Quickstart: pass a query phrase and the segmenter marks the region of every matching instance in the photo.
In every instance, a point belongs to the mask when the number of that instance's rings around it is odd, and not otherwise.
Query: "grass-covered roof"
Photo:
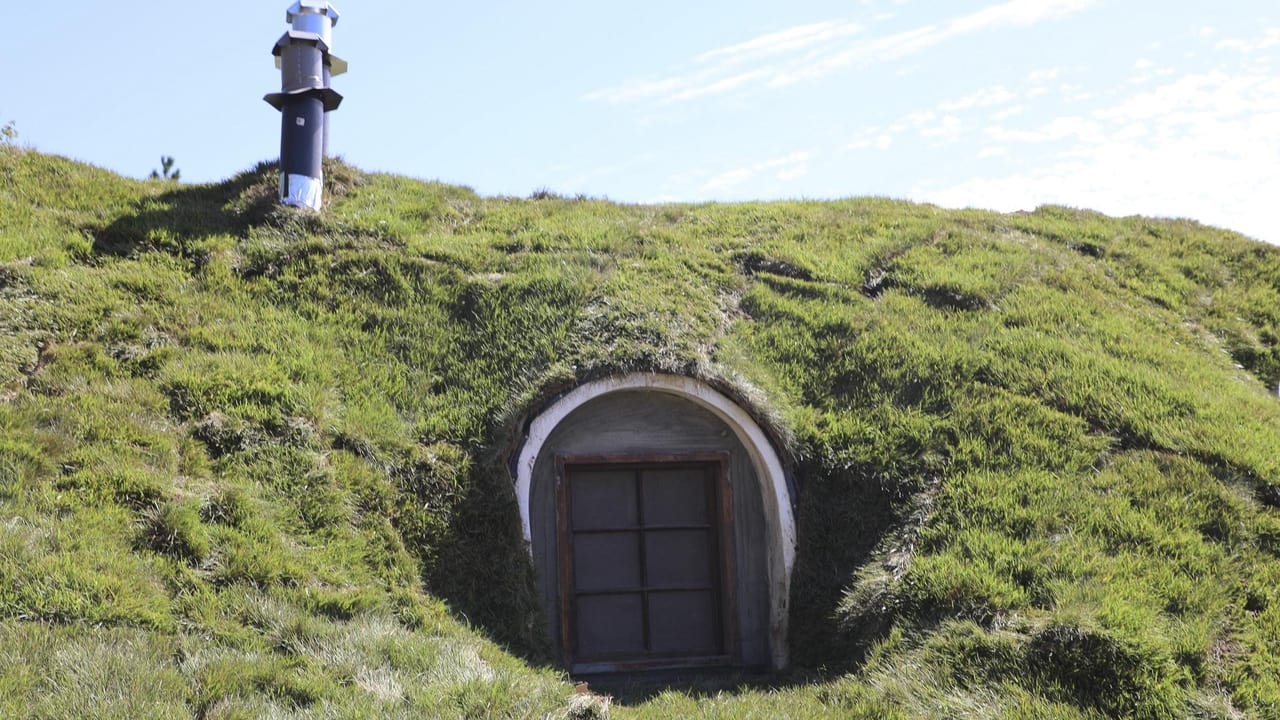
[[[589,717],[602,706],[578,699],[549,657],[507,465],[527,415],[577,382],[639,369],[697,376],[743,400],[786,446],[798,490],[799,558],[791,589],[791,672],[716,693],[690,686],[618,698],[613,717],[1275,717],[1280,711],[1280,249],[1192,222],[1106,216],[1054,206],[1023,214],[947,210],[892,200],[632,206],[585,198],[481,198],[468,189],[328,165],[329,208],[320,216],[274,207],[274,169],[264,166],[213,186],[142,182],[32,151],[0,146],[0,716],[259,717]]]

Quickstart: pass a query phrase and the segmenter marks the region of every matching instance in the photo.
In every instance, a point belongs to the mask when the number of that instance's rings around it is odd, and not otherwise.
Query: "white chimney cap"
[[[293,24],[297,16],[308,14],[318,14],[328,17],[332,26],[337,24],[339,17],[339,12],[326,0],[297,0],[287,11],[286,22]]]

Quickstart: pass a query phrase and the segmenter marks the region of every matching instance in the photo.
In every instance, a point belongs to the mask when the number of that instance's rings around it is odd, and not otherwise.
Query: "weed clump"
[[[569,700],[562,716],[566,720],[609,720],[610,716],[611,698],[586,691],[575,693]]]
[[[255,514],[252,502],[248,494],[242,489],[235,487],[230,487],[223,490],[203,503],[200,509],[200,518],[205,522],[218,524],[245,529]]]
[[[143,512],[141,519],[141,542],[149,549],[191,564],[198,564],[209,555],[211,548],[209,537],[201,521],[198,505],[191,501],[168,501]]]

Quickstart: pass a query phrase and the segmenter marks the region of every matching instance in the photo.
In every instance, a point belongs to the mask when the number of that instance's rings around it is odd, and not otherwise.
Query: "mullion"
[[[724,628],[722,588],[720,583],[714,581],[721,576],[723,559],[723,550],[719,533],[709,532],[712,549],[709,559],[710,565],[709,570],[713,583],[711,590],[717,623],[715,623],[717,644],[722,651],[726,646]],[[720,503],[720,490],[713,469],[709,466],[704,472],[703,483],[708,517],[719,517]]]
[[[638,530],[638,546],[640,557],[640,570],[642,635],[644,640],[644,649],[646,653],[652,653],[652,644],[650,634],[647,556],[644,529],[645,523],[643,493],[643,472],[641,468],[635,468],[634,474]]]

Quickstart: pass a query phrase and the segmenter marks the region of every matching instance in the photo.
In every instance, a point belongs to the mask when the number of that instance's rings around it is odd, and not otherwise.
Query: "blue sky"
[[[347,99],[332,120],[331,149],[359,167],[471,186],[482,194],[527,195],[538,188],[636,202],[881,196],[1009,211],[1056,203],[1126,214],[1189,217],[1280,244],[1280,4],[1272,0],[951,0],[860,0],[579,2],[394,3],[383,0],[343,0],[333,41],[352,69],[334,83]],[[172,154],[186,181],[216,181],[278,154],[279,115],[260,99],[280,84],[269,52],[284,26],[284,0],[225,0],[219,4],[66,0],[9,7],[0,43],[0,121],[15,121],[22,143],[141,178]]]

